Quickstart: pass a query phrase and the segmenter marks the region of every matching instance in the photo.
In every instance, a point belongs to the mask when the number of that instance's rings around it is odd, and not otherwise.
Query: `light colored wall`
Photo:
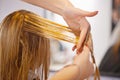
[[[42,8],[31,5],[20,0],[0,0],[0,23],[4,17],[10,13],[17,10],[23,9],[31,11],[36,13],[42,16],[44,16],[44,10]]]

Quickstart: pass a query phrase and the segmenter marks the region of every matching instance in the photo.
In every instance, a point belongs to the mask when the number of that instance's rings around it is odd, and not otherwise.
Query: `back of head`
[[[0,80],[27,80],[28,78],[28,74],[30,70],[34,70],[33,71],[41,66],[42,70],[41,71],[41,79],[43,79],[47,78],[48,67],[49,63],[48,61],[49,57],[49,51],[50,53],[49,47],[50,49],[49,43],[49,39],[46,38],[41,36],[42,35],[37,35],[37,34],[33,29],[34,26],[26,21],[26,17],[31,18],[30,16],[34,15],[33,17],[34,19],[35,14],[29,12],[29,11],[22,10],[11,13],[7,16],[3,21],[0,28]],[[27,27],[29,28],[24,28]]]

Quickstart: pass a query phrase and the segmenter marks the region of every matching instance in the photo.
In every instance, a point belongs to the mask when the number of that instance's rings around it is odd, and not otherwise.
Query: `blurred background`
[[[97,15],[94,17],[87,17],[87,18],[91,25],[91,31],[93,39],[94,45],[94,53],[96,60],[97,66],[100,67],[101,72],[101,76],[102,76],[101,80],[120,80],[120,48],[120,43],[118,43],[117,43],[119,51],[115,53],[119,54],[119,55],[117,55],[119,59],[117,60],[116,64],[112,64],[110,60],[117,58],[113,56],[112,57],[114,58],[108,57],[110,53],[109,50],[111,50],[111,46],[113,46],[119,38],[119,42],[120,42],[120,20],[119,22],[120,16],[120,0],[89,0],[89,3],[88,0],[70,0],[73,4],[75,6],[78,8],[89,11],[95,11],[95,10],[99,11],[98,15]],[[61,16],[58,15],[43,9],[21,1],[22,0],[0,0],[0,22],[2,21],[5,16],[14,11],[17,10],[23,9],[31,11],[38,14],[39,15],[61,24],[66,25],[67,25],[64,21]],[[70,64],[72,61],[73,57],[75,54],[76,53],[71,50],[73,45],[73,44],[61,41],[51,39],[51,61],[50,70],[51,74],[57,71],[67,64]],[[110,67],[111,72],[107,71],[104,66],[108,67],[112,66],[111,68]],[[112,67],[112,70],[114,67],[114,66],[118,66],[116,70],[117,71],[111,70]],[[108,63],[112,65],[104,65],[106,63],[106,64]],[[112,73],[111,75],[107,75],[110,73]],[[106,58],[107,56],[107,60]],[[113,53],[114,55],[114,52]],[[115,74],[117,75],[114,75]]]

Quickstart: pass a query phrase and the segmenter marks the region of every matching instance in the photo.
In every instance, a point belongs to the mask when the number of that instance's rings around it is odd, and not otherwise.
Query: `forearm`
[[[21,0],[29,3],[43,8],[49,10],[62,16],[64,12],[64,10],[68,8],[69,7],[73,7],[73,5],[68,1],[70,0]]]
[[[79,80],[80,78],[80,68],[79,67],[75,65],[71,65],[71,66],[66,67],[61,70],[54,75],[50,80]]]

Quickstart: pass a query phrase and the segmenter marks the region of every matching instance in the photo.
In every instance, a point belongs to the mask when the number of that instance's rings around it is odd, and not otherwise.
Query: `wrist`
[[[80,78],[80,70],[79,66],[78,66],[75,64],[71,64],[69,65],[68,65],[63,68],[59,71],[53,76],[52,76],[50,80],[79,80]]]
[[[73,67],[76,68],[77,71],[80,76],[80,66],[76,64],[72,63],[74,64],[67,65],[63,67],[65,68],[62,69],[69,67]]]
[[[64,66],[64,68],[72,66],[74,66],[79,69],[81,68],[76,64],[72,64]]]
[[[65,3],[64,6],[62,5],[60,13],[62,13],[60,15],[64,18],[68,12],[72,10],[74,8],[76,8],[70,3]]]
[[[81,65],[81,61],[80,63],[79,59],[77,59],[77,55],[75,56],[74,57],[72,64],[74,64],[80,67]]]
[[[78,76],[77,80],[81,78],[80,77],[81,73],[80,74],[81,70],[80,72],[80,66],[76,64],[72,63],[74,64],[67,65],[62,69],[70,67],[68,68],[71,68],[72,67],[76,73],[77,77]]]

